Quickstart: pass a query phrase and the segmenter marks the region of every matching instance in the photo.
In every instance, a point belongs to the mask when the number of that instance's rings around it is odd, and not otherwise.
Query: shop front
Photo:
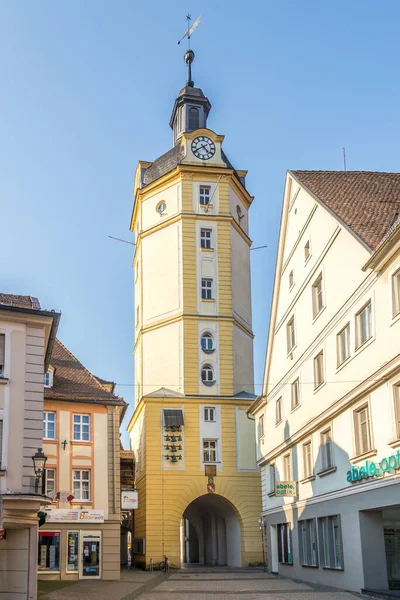
[[[108,572],[113,569],[113,557],[111,549],[119,545],[120,522],[104,521],[104,511],[87,509],[52,509],[47,511],[46,525],[40,528],[38,538],[38,575],[40,579],[63,579],[68,580],[109,579]]]

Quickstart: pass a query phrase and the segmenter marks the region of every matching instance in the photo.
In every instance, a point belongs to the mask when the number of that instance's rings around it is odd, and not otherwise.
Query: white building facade
[[[267,540],[270,571],[307,581],[358,591],[365,589],[386,590],[400,585],[400,229],[397,222],[400,197],[400,174],[356,172],[324,172],[288,171],[286,179],[264,381],[263,394],[248,411],[255,417],[258,439],[258,461],[262,475],[263,518]],[[279,482],[292,482],[293,496],[279,496]]]

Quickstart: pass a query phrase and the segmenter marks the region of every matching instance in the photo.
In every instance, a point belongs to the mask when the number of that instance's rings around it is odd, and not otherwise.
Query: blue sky
[[[193,73],[196,85],[200,86],[213,104],[208,127],[225,136],[224,150],[238,169],[249,169],[247,185],[255,200],[251,210],[251,236],[255,246],[268,244],[268,249],[252,252],[252,285],[255,340],[255,382],[262,381],[284,177],[287,169],[342,169],[342,147],[346,145],[348,170],[398,171],[399,103],[400,81],[398,75],[400,2],[391,0],[380,3],[370,0],[312,0],[251,1],[227,0],[136,2],[132,0],[65,0],[32,2],[18,0],[0,3],[0,47],[2,92],[0,96],[0,196],[1,200],[0,267],[0,291],[38,296],[43,306],[63,311],[58,337],[95,374],[119,382],[118,392],[129,402],[133,393],[133,298],[132,247],[108,239],[108,235],[129,239],[133,175],[138,160],[152,160],[171,148],[172,138],[168,123],[175,97],[185,81],[184,47],[176,45],[185,28],[185,13],[202,14],[202,21],[191,42],[196,53]]]

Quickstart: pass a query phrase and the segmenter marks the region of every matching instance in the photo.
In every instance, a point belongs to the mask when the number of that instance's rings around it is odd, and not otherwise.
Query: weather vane
[[[191,65],[195,57],[194,51],[190,48],[190,38],[194,31],[200,23],[200,16],[194,21],[193,25],[190,25],[191,20],[191,16],[189,13],[186,17],[188,29],[182,37],[178,42],[179,45],[186,36],[188,39],[188,48],[184,56],[184,59],[188,66],[188,76],[186,85],[190,87],[194,87],[194,81],[192,80]]]
[[[188,38],[188,50],[190,50],[190,40],[191,36],[197,27],[199,25],[201,16],[198,17],[193,23],[193,25],[190,25],[191,19],[192,18],[190,14],[189,13],[186,17],[188,29],[187,30],[180,40],[178,41],[178,45],[180,44],[182,40],[186,37]]]

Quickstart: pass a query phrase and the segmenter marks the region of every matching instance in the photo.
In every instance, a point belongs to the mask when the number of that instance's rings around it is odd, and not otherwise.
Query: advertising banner
[[[104,510],[86,509],[66,509],[46,508],[47,517],[46,518],[46,522],[54,523],[58,523],[62,522],[67,523],[75,523],[79,522],[94,523],[104,523]]]

